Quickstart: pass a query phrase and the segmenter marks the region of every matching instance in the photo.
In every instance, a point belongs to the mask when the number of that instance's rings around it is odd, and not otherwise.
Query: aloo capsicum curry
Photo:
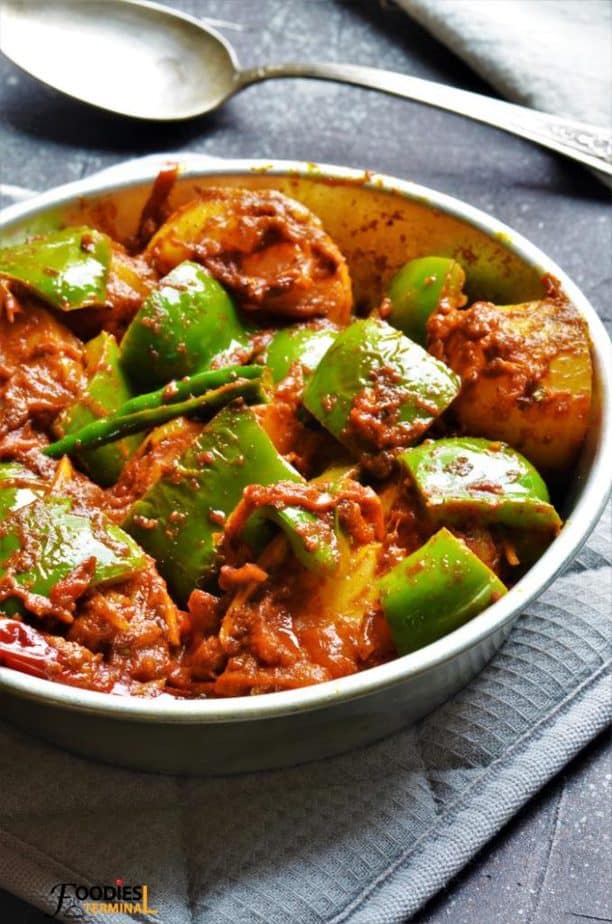
[[[0,664],[40,677],[95,690],[142,696],[220,697],[277,691],[351,674],[430,644],[495,603],[539,557],[563,527],[546,484],[560,486],[570,472],[586,433],[591,399],[591,363],[585,324],[552,279],[545,279],[541,300],[512,306],[466,299],[466,268],[455,259],[434,255],[411,260],[380,287],[379,305],[367,314],[354,304],[347,262],[313,213],[278,192],[211,187],[163,221],[153,221],[151,208],[130,250],[94,227],[67,227],[0,250]]]

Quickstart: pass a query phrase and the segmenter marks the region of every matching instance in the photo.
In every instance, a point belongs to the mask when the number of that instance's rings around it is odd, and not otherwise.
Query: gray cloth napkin
[[[396,2],[508,99],[559,115],[607,126],[612,123],[612,4],[607,0],[396,0]]]

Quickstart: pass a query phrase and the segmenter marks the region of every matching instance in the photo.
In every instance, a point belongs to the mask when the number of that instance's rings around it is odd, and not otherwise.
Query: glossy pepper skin
[[[250,484],[267,485],[282,481],[302,482],[301,476],[277,451],[249,408],[238,404],[225,407],[202,430],[171,470],[163,475],[130,509],[124,527],[157,561],[159,569],[179,603],[184,604],[192,590],[212,577],[217,563],[218,548],[225,520],[241,500],[243,491]],[[277,522],[293,536],[295,544],[313,516],[304,510],[286,508],[273,513]],[[254,548],[260,547],[267,537],[264,519],[255,515],[246,527],[244,541]]]
[[[297,505],[280,506],[268,505],[257,510],[252,516],[244,531],[245,540],[257,551],[264,545],[267,534],[262,528],[267,520],[274,524],[283,531],[296,558],[309,570],[321,576],[330,575],[336,571],[339,560],[339,552],[336,531],[330,529],[312,512]]]
[[[259,366],[239,367],[226,367],[222,369],[197,374],[178,383],[172,383],[165,388],[130,399],[113,414],[96,420],[52,443],[42,451],[47,455],[57,458],[65,454],[76,453],[106,445],[129,435],[151,429],[171,420],[184,416],[209,417],[217,410],[237,398],[253,402],[262,402],[267,399],[261,383],[265,371]]]
[[[334,576],[340,580],[344,562],[346,567],[348,542],[339,525],[336,513],[332,529],[324,521],[307,509],[295,504],[282,505],[278,504],[260,507],[251,517],[247,525],[246,534],[250,530],[253,536],[255,530],[255,539],[260,545],[261,531],[257,528],[261,520],[269,520],[275,524],[283,531],[296,558],[310,571],[324,579]],[[356,474],[356,466],[339,464],[328,468],[308,484],[321,488],[321,500],[324,494],[334,494],[346,480],[353,480]]]
[[[400,562],[379,580],[380,599],[398,654],[403,655],[415,651],[435,641],[467,622],[506,593],[506,587],[492,571],[459,539],[443,527],[419,549]]]
[[[356,452],[371,452],[408,446],[417,440],[446,408],[459,392],[460,380],[458,376],[412,341],[383,321],[372,318],[355,322],[341,332],[321,360],[306,389],[304,396],[304,405],[339,441]]]
[[[120,365],[119,348],[113,335],[104,331],[88,342],[85,353],[88,382],[86,393],[76,402],[59,416],[54,425],[54,432],[61,437],[75,433],[87,425],[116,411],[131,398],[131,391],[126,377]],[[79,462],[93,480],[104,487],[116,482],[125,463],[141,442],[141,436],[133,435],[106,445],[91,449],[84,449],[75,454]]]
[[[256,365],[234,366],[226,366],[220,369],[204,371],[171,383],[164,387],[155,391],[141,394],[131,399],[120,409],[123,416],[146,410],[153,410],[164,405],[170,405],[179,403],[241,380],[248,380],[255,381],[258,387],[265,389],[266,371],[261,367]],[[264,392],[257,396],[264,400]]]
[[[276,501],[274,505],[262,506],[252,516],[248,524],[250,528],[262,518],[271,520],[284,531],[295,556],[307,569],[322,577],[338,576],[342,568],[342,559],[346,557],[350,543],[340,526],[337,510],[334,511],[332,528],[318,515],[313,514],[308,507],[297,504],[284,504]],[[329,466],[319,475],[307,482],[312,491],[309,498],[316,505],[320,501],[319,511],[329,506],[329,497],[337,494],[346,486],[358,481],[358,466],[339,462]],[[300,477],[299,481],[304,484],[304,480]],[[278,496],[282,499],[282,490]]]
[[[186,260],[173,269],[145,301],[131,322],[121,342],[122,364],[130,379],[139,390],[150,389],[208,368],[215,357],[244,345],[247,340],[247,333],[229,296],[223,287],[198,264]]]
[[[265,363],[271,373],[273,383],[276,384],[288,376],[296,365],[300,367],[305,381],[309,379],[324,355],[336,339],[338,328],[329,322],[312,322],[307,324],[295,325],[279,329],[274,335],[266,350]]]
[[[317,590],[322,612],[330,612],[340,615],[344,619],[353,619],[361,621],[369,610],[376,607],[378,597],[377,576],[378,565],[382,552],[382,542],[374,541],[356,546],[336,521],[336,539],[338,551],[338,564],[333,573],[320,580]],[[358,479],[359,467],[347,465],[333,465],[312,481],[327,485],[340,487],[350,481]]]
[[[89,559],[95,557],[95,569],[91,582],[92,587],[111,584],[128,578],[146,566],[147,557],[130,536],[100,515],[94,520],[71,512],[72,500],[63,497],[49,496],[37,499],[9,515],[0,525],[0,577],[10,572],[16,583],[33,594],[48,597],[55,585]],[[22,609],[18,598],[10,596],[0,603],[0,610],[10,615]]]
[[[111,256],[111,242],[107,235],[86,226],[50,232],[43,237],[0,250],[0,275],[23,285],[52,307],[61,311],[70,311],[94,305],[104,305],[106,298],[106,286]]]
[[[535,468],[527,459],[504,443],[478,438],[455,437],[425,442],[402,453],[399,460],[409,473],[431,518],[436,522],[459,524],[469,519],[476,519],[479,523],[496,524],[528,530],[543,529],[557,533],[562,522],[549,500],[548,490],[544,481]]]
[[[400,330],[414,341],[425,347],[427,340],[427,320],[440,306],[459,307],[465,304],[466,299],[462,292],[465,281],[465,274],[460,264],[452,258],[440,257],[424,257],[409,261],[394,276],[388,288],[388,295],[392,307],[388,320],[390,324]]]
[[[35,475],[19,463],[13,462],[0,463],[0,525],[11,512],[18,510],[47,493],[47,485]]]

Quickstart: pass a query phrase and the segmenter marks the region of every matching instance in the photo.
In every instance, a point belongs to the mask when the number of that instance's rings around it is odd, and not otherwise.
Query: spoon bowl
[[[192,16],[143,0],[0,0],[0,50],[21,68],[43,82],[72,97],[117,114],[146,120],[177,121],[211,112],[242,88],[265,79],[284,77],[306,77],[339,81],[375,89],[458,113],[528,139],[593,168],[602,178],[612,176],[612,133],[606,129],[544,113],[493,98],[382,69],[330,62],[282,63],[240,70],[234,51],[225,38]]]
[[[37,79],[74,98],[121,115],[149,120],[170,121],[190,118],[215,109],[236,90],[238,65],[232,48],[220,34],[188,15],[169,10],[152,3],[117,0],[7,0],[0,5],[0,43],[4,54]]]

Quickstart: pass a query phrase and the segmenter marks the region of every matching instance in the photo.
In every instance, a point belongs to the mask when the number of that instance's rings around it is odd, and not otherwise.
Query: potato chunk
[[[550,295],[542,300],[510,306],[497,306],[487,302],[476,302],[467,310],[455,309],[433,315],[428,324],[428,346],[433,355],[443,360],[463,378],[462,390],[453,407],[463,432],[505,441],[523,453],[536,467],[549,474],[564,473],[574,462],[586,434],[591,402],[592,368],[586,323],[566,298],[551,286]]]
[[[345,260],[336,245],[324,230],[319,219],[301,204],[273,190],[254,191],[230,188],[209,188],[201,191],[200,198],[187,204],[174,213],[152,238],[146,252],[148,258],[161,274],[166,274],[181,261],[192,260],[200,263],[236,296],[241,307],[304,320],[314,317],[326,317],[340,324],[348,322],[352,304],[351,284]]]

